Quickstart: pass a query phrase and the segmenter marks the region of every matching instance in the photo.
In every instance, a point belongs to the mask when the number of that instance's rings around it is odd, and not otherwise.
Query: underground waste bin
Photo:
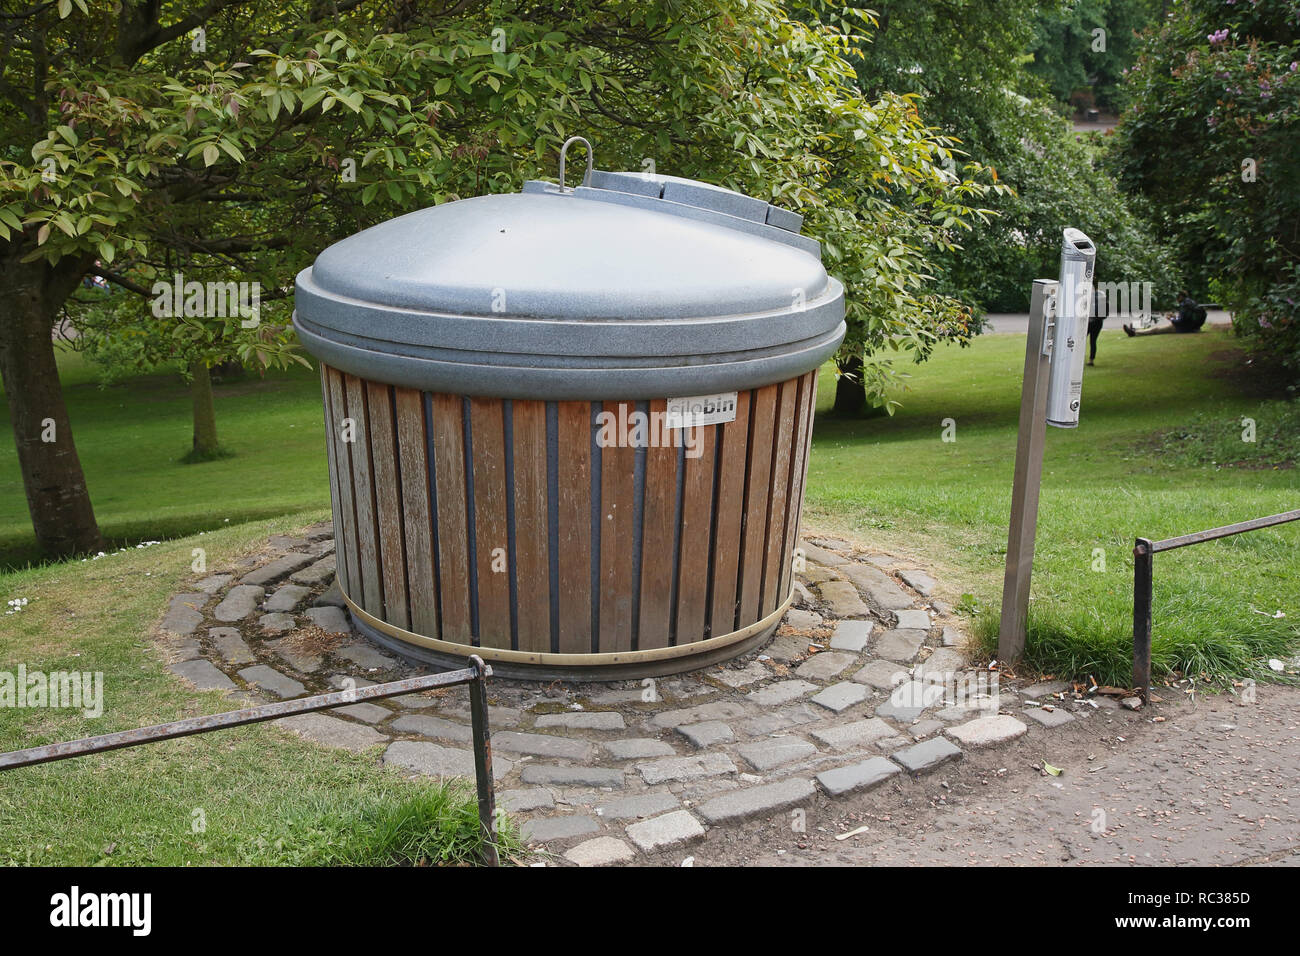
[[[294,323],[303,345],[320,360],[339,585],[358,629],[411,659],[456,667],[475,652],[505,675],[600,679],[681,672],[738,655],[770,635],[789,605],[819,366],[835,352],[845,333],[843,287],[822,268],[819,244],[800,234],[801,216],[736,192],[671,176],[592,171],[590,161],[583,185],[573,188],[532,180],[519,192],[449,202],[384,222],[332,245],[297,277]]]

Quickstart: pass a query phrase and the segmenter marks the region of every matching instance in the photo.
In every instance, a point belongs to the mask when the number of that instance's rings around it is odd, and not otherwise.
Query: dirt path
[[[696,865],[1053,865],[1108,864],[1300,865],[1300,819],[1288,801],[1300,797],[1300,689],[1263,686],[1253,705],[1222,695],[1158,705],[1139,722],[1100,715],[1048,732],[1037,727],[1015,744],[987,753],[976,752],[917,781],[905,780],[855,798],[833,802],[823,799],[806,811],[806,832],[797,833],[798,816],[787,814],[737,827],[710,830],[706,839],[689,850]],[[1058,778],[1030,768],[1044,760],[1064,770]],[[840,842],[834,836],[867,825],[870,830]]]

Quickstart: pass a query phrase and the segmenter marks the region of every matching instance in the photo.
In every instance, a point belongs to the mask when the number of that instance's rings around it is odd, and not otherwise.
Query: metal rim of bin
[[[369,614],[343,593],[354,621],[363,632],[379,643],[407,657],[444,666],[454,666],[474,655],[491,662],[495,675],[506,677],[599,681],[680,673],[682,660],[688,660],[697,669],[734,657],[762,643],[778,625],[794,601],[794,589],[772,613],[740,630],[684,645],[625,652],[568,653],[532,652],[464,645],[435,639],[396,627]]]

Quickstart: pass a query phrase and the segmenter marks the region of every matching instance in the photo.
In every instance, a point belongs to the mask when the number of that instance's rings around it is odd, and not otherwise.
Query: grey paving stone
[[[816,680],[827,680],[837,675],[858,661],[854,654],[838,651],[824,651],[809,658],[795,669],[795,673],[800,677]]]
[[[567,713],[540,715],[535,722],[536,728],[557,727],[572,729],[604,730],[609,731],[626,729],[626,725],[622,715],[615,712],[566,712]]]
[[[600,828],[596,820],[586,815],[571,815],[545,818],[534,818],[524,821],[520,828],[521,837],[528,843],[542,843],[597,832]]]
[[[764,650],[764,654],[779,662],[787,664],[802,658],[806,654],[808,647],[808,641],[806,637],[798,635],[783,635],[778,630],[778,635]]]
[[[627,739],[606,742],[601,745],[610,755],[615,760],[641,759],[676,755],[676,751],[671,746],[664,742],[653,738],[629,738]]]
[[[816,685],[804,680],[788,680],[774,683],[751,693],[747,696],[747,700],[761,706],[770,706],[782,704],[796,699],[818,689]]]
[[[809,541],[802,541],[798,546],[804,550],[806,560],[815,564],[831,567],[842,565],[849,563],[850,559],[845,556],[819,546]]]
[[[281,586],[273,593],[264,606],[264,610],[268,612],[280,612],[291,613],[295,611],[302,602],[310,593],[310,589],[296,584],[287,584]]]
[[[670,849],[701,838],[706,834],[703,826],[688,811],[678,810],[628,826],[627,835],[642,851],[648,854]]]
[[[762,736],[805,724],[821,721],[826,716],[820,708],[816,708],[806,703],[801,702],[745,720],[738,725],[743,736]]]
[[[1037,706],[1037,708],[1026,708],[1024,712],[1027,716],[1048,728],[1054,728],[1075,720],[1074,715],[1065,711],[1058,707],[1049,711]]]
[[[380,723],[392,715],[392,711],[374,704],[363,702],[334,708],[335,712],[372,724]]]
[[[946,733],[961,744],[969,748],[978,748],[996,745],[1015,739],[1027,732],[1027,725],[1011,715],[992,715],[977,718],[969,722],[950,727]]]
[[[683,782],[736,772],[737,768],[725,754],[717,753],[705,753],[693,756],[666,758],[644,762],[634,766],[648,785],[655,785],[668,782]]]
[[[204,592],[177,594],[171,598],[168,610],[163,619],[161,627],[167,632],[180,636],[190,635],[202,624],[203,618],[200,610],[210,597]]]
[[[341,608],[327,605],[307,609],[303,614],[311,623],[328,633],[341,634],[350,634],[351,626],[347,613]]]
[[[296,625],[295,619],[291,614],[283,613],[272,613],[261,615],[257,623],[260,628],[270,634],[283,634],[294,629]]]
[[[215,574],[205,577],[194,584],[195,589],[209,595],[213,595],[233,579],[233,575],[229,574]]]
[[[712,676],[730,687],[743,687],[772,676],[772,672],[762,662],[753,661],[741,668],[720,668]]]
[[[907,728],[913,738],[919,740],[930,736],[940,730],[944,727],[944,723],[938,720],[928,719],[918,721]]]
[[[591,702],[600,705],[615,705],[623,703],[642,702],[652,702],[657,698],[646,699],[646,694],[653,691],[652,686],[639,686],[630,688],[610,690],[588,696]]]
[[[623,771],[603,768],[573,767],[529,764],[524,767],[520,777],[524,783],[546,786],[572,786],[621,789],[624,785],[624,776]]]
[[[696,724],[678,726],[675,731],[683,736],[695,747],[699,749],[704,749],[717,744],[729,742],[735,740],[735,734],[729,725],[720,721],[706,721]]]
[[[271,641],[264,642],[263,647],[269,649],[296,670],[303,673],[314,673],[322,667],[323,659],[320,653],[306,646],[295,635]]]
[[[914,629],[904,630],[895,629],[886,632],[881,636],[874,649],[874,654],[883,659],[901,662],[911,662],[916,656],[926,637],[926,632]]]
[[[878,740],[896,734],[895,728],[880,718],[870,718],[840,725],[816,729],[811,732],[812,736],[831,748],[838,750],[849,750],[868,746]]]
[[[514,814],[537,809],[550,808],[555,806],[554,798],[550,791],[541,787],[510,790],[497,794],[497,805]]]
[[[931,620],[926,610],[912,609],[900,609],[896,613],[897,622],[895,626],[898,629],[916,629],[926,631],[931,627]]]
[[[790,778],[777,782],[727,793],[702,803],[696,810],[709,824],[734,823],[756,816],[774,813],[808,801],[815,795],[815,786],[809,778]]]
[[[935,711],[933,716],[941,721],[953,723],[966,720],[983,715],[979,708],[963,706],[949,706]]]
[[[615,800],[600,806],[596,809],[596,814],[604,819],[613,820],[645,818],[679,807],[681,802],[673,793],[648,793]]]
[[[197,659],[169,665],[168,670],[177,676],[184,678],[200,690],[230,690],[236,687],[232,680],[208,660]]]
[[[805,758],[817,753],[816,746],[798,737],[778,737],[762,739],[741,745],[736,748],[738,753],[760,773],[788,763]]]
[[[336,581],[318,597],[312,601],[314,607],[335,607],[341,609],[346,609],[346,602]]]
[[[943,737],[935,737],[912,746],[893,754],[893,759],[912,773],[920,773],[932,769],[949,760],[960,758],[962,754],[961,749]]]
[[[231,588],[213,611],[213,616],[216,620],[228,623],[238,621],[250,616],[257,610],[257,606],[265,593],[263,588],[249,584],[240,584]]]
[[[593,746],[586,741],[549,735],[506,731],[492,734],[492,745],[494,750],[581,761],[590,760],[593,754]]]
[[[747,716],[753,713],[753,708],[739,702],[731,701],[719,701],[687,708],[671,710],[655,715],[650,722],[655,726],[666,729],[671,729],[683,724],[689,724],[712,720],[720,720],[724,721]]]
[[[306,547],[310,542],[308,538],[282,535],[277,534],[269,536],[268,543],[273,549],[286,551]]]
[[[1021,695],[1028,699],[1036,699],[1042,697],[1049,697],[1054,694],[1066,692],[1071,686],[1065,681],[1049,681],[1033,684],[1020,691]]]
[[[914,569],[905,569],[900,572],[900,576],[905,583],[924,596],[929,596],[937,583],[933,577],[923,571]]]
[[[396,666],[397,662],[395,658],[379,651],[372,645],[368,643],[357,642],[338,649],[333,652],[337,655],[351,661],[368,670],[387,669]]]
[[[852,675],[852,680],[878,689],[889,690],[902,683],[906,683],[909,679],[908,668],[894,661],[874,660],[869,663]]]
[[[237,629],[226,627],[209,628],[208,635],[213,647],[223,660],[231,664],[249,664],[255,662],[255,657]]]
[[[840,713],[850,707],[860,703],[868,697],[870,692],[867,687],[861,684],[848,681],[842,681],[826,688],[811,698],[813,702],[836,713]]]
[[[965,636],[954,627],[944,626],[942,634],[942,645],[945,647],[957,647],[966,644]]]
[[[821,597],[836,617],[867,617],[870,612],[854,585],[846,581],[827,581],[817,586]]]
[[[289,580],[298,585],[309,587],[314,587],[327,581],[334,577],[336,570],[337,559],[336,555],[330,554],[315,561],[309,566],[291,574]]]
[[[968,667],[965,654],[953,648],[938,648],[926,660],[917,666],[916,679],[932,682],[948,682]]]
[[[346,721],[320,713],[306,713],[279,719],[275,723],[293,731],[306,739],[325,745],[358,752],[387,741],[388,737],[370,727]]]
[[[578,844],[564,854],[565,859],[581,867],[595,867],[627,862],[635,857],[635,852],[623,841],[613,837],[602,836]]]
[[[923,710],[940,705],[944,699],[944,687],[937,685],[931,685],[913,680],[894,689],[885,705],[877,709],[877,715],[883,717],[891,717],[904,721],[914,720]]]
[[[823,618],[815,612],[796,608],[792,608],[787,613],[782,623],[791,628],[798,630],[808,630],[821,627],[823,623]]]
[[[319,541],[333,538],[334,532],[332,521],[326,520],[311,526],[304,530],[303,534],[309,541]]]
[[[266,665],[256,665],[241,670],[237,673],[248,683],[254,684],[282,698],[292,698],[304,694],[306,690],[305,686],[299,682]]]
[[[836,624],[830,646],[832,650],[845,651],[856,654],[865,649],[874,627],[874,622],[869,620],[838,620]]]
[[[393,730],[402,733],[408,733],[461,743],[470,743],[473,738],[472,727],[438,717],[420,714],[402,716],[392,723]],[[494,748],[497,741],[493,735]]]
[[[314,556],[308,553],[290,552],[244,575],[241,580],[241,584],[262,586],[273,583],[313,562]]]
[[[876,567],[866,564],[853,564],[843,569],[846,576],[872,603],[886,610],[897,610],[910,607],[915,599],[906,592],[887,574]]]
[[[912,740],[907,737],[900,734],[896,734],[888,737],[882,738],[875,742],[876,747],[884,752],[891,753],[902,748],[906,747],[912,743]]]
[[[829,796],[838,797],[872,788],[901,772],[898,766],[885,757],[874,757],[865,761],[825,771],[817,775],[816,779]]]
[[[471,751],[445,747],[430,742],[398,740],[389,745],[383,757],[384,764],[397,766],[433,777],[460,777],[475,780],[474,758]],[[513,767],[511,760],[493,754],[493,779],[497,780],[509,774]]]

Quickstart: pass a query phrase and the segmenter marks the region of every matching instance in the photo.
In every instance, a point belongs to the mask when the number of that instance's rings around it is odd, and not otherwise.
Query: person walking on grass
[[[1095,367],[1098,339],[1108,312],[1108,302],[1106,293],[1098,289],[1093,292],[1093,309],[1088,321],[1087,332],[1090,344],[1090,354],[1087,364]]]
[[[1198,332],[1206,322],[1207,314],[1205,308],[1194,301],[1185,290],[1180,290],[1177,296],[1178,308],[1170,317],[1168,325],[1157,325],[1147,329],[1137,330],[1130,323],[1123,326],[1125,333],[1130,337],[1144,335]]]

